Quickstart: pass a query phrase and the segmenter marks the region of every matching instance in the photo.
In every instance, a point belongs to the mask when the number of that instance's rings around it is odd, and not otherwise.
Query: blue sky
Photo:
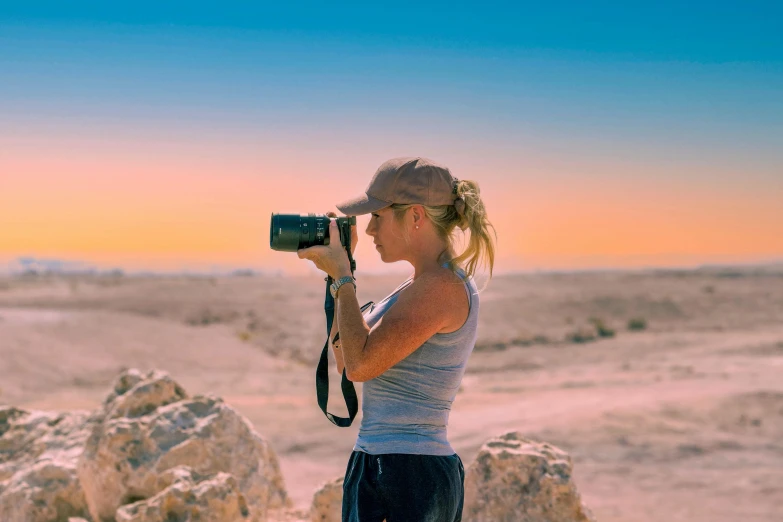
[[[602,2],[514,6],[491,4],[480,7],[431,3],[424,7],[394,3],[393,7],[315,3],[275,5],[248,3],[221,4],[221,9],[188,3],[21,2],[0,7],[0,64],[4,68],[1,108],[29,113],[42,106],[49,116],[78,107],[82,114],[152,117],[160,111],[193,118],[193,108],[211,112],[210,119],[223,113],[236,122],[285,108],[287,116],[329,117],[371,111],[382,102],[407,116],[423,111],[438,119],[463,118],[472,122],[491,113],[493,127],[507,131],[527,120],[543,132],[581,134],[587,125],[611,133],[616,127],[646,143],[682,133],[708,148],[746,136],[752,155],[777,143],[768,136],[779,130],[783,114],[783,38],[775,23],[783,18],[783,9],[771,3],[691,3],[686,9],[674,3],[632,7]]]
[[[722,63],[730,61],[780,63],[783,58],[783,40],[779,26],[783,11],[779,2],[590,2],[470,2],[220,2],[64,2],[3,2],[0,14],[5,21],[27,23],[47,22],[73,24],[111,23],[279,32],[293,34],[332,36],[368,44],[379,43],[459,49],[474,51],[478,49],[543,49],[559,51],[610,53],[643,59]]]

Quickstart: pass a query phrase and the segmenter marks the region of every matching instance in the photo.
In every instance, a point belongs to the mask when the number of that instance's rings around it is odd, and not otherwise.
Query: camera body
[[[292,252],[313,246],[329,244],[326,240],[332,241],[329,235],[331,217],[327,215],[311,213],[305,214],[288,214],[272,213],[270,224],[270,248],[277,251]],[[340,233],[340,242],[345,247],[350,248],[351,226],[356,224],[356,216],[335,217]]]

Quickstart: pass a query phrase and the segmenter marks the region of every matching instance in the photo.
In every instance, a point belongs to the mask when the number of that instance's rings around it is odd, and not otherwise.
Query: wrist
[[[353,275],[350,270],[346,268],[338,271],[333,279],[337,281],[343,277],[351,277],[355,279]]]
[[[330,285],[329,290],[333,298],[337,299],[341,290],[346,286],[354,286],[354,290],[356,289],[355,284],[355,279],[350,275],[345,276],[340,276]]]
[[[354,294],[356,291],[356,287],[355,282],[349,282],[340,286],[338,290],[337,289],[337,294],[336,298],[340,299],[339,298],[339,296],[343,294],[347,289],[349,286],[352,290]]]

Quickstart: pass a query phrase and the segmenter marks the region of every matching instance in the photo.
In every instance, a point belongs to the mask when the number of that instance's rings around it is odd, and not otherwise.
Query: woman
[[[480,256],[485,256],[492,274],[495,247],[488,233],[489,224],[476,182],[455,179],[448,169],[424,157],[391,159],[379,167],[364,194],[336,205],[346,216],[372,214],[366,233],[372,237],[383,262],[409,261],[415,273],[387,297],[362,315],[347,255],[339,240],[297,251],[300,258],[310,260],[340,284],[337,289],[334,325],[330,340],[339,328],[340,340],[333,348],[339,373],[354,382],[364,382],[362,393],[362,423],[346,470],[341,520],[353,522],[442,522],[461,521],[464,495],[464,466],[447,439],[448,415],[476,340],[479,300],[473,277]],[[469,247],[460,255],[455,257],[451,239],[456,227],[470,231]],[[331,220],[330,239],[339,236],[335,221]],[[359,236],[352,227],[352,249]]]

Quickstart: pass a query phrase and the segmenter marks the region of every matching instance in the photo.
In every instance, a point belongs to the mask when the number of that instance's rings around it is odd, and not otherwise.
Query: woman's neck
[[[423,273],[437,270],[443,267],[443,266],[454,258],[454,251],[448,248],[442,251],[436,260],[432,262],[428,262],[425,264],[418,267],[414,266],[414,273],[411,277],[415,280]]]

